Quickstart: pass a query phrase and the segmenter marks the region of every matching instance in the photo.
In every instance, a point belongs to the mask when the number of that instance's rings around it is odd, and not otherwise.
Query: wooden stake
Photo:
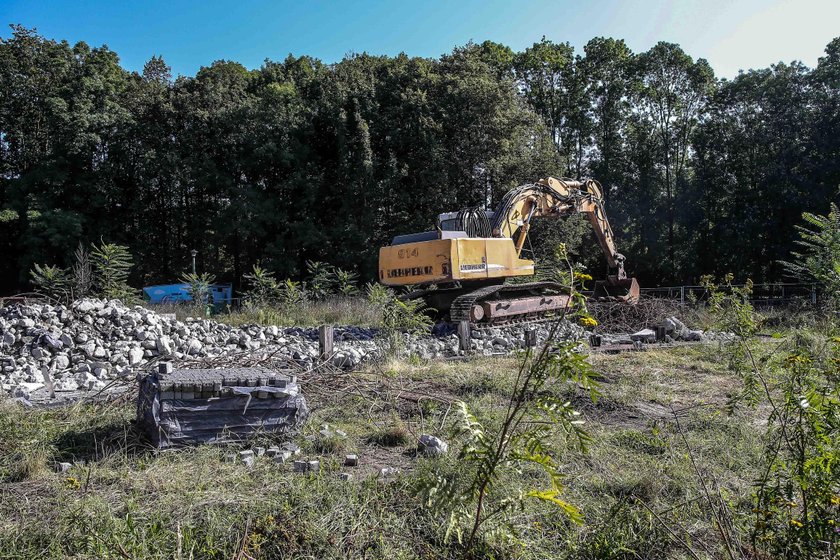
[[[323,325],[319,327],[319,343],[320,359],[324,361],[328,360],[333,355],[334,329],[332,325]]]
[[[471,329],[469,321],[464,320],[458,323],[458,333],[460,344],[460,349],[468,353],[471,349]]]

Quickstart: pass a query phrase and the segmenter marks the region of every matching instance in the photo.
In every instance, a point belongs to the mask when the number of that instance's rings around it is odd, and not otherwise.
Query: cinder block
[[[265,448],[263,447],[257,447],[253,448],[254,454],[258,457],[262,457],[265,453]]]
[[[279,447],[272,446],[267,449],[265,453],[267,457],[276,457],[280,452],[280,451]]]
[[[307,468],[308,472],[319,472],[320,470],[320,461],[318,460],[310,460],[307,464]]]
[[[274,457],[275,463],[279,464],[283,464],[287,462],[291,458],[292,454],[290,451],[282,450]]]
[[[342,480],[347,481],[351,480],[353,476],[351,473],[341,472],[339,474],[339,478]]]
[[[301,461],[296,460],[293,464],[293,468],[294,472],[306,472],[308,469],[308,464],[306,461],[300,460]]]
[[[346,454],[344,465],[347,466],[357,466],[358,464],[358,456],[354,454],[348,454],[347,456]]]

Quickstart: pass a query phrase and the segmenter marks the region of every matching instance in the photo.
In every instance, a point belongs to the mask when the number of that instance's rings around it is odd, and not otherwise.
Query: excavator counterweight
[[[535,275],[534,262],[520,257],[533,218],[566,216],[575,213],[585,214],[591,223],[610,270],[605,281],[596,284],[595,298],[635,303],[639,296],[639,286],[635,279],[627,278],[624,268],[625,257],[617,252],[613,233],[605,213],[601,186],[591,179],[581,181],[551,177],[517,187],[508,192],[494,212],[471,210],[439,215],[437,230],[395,237],[391,245],[381,248],[379,258],[379,281],[388,286],[417,286],[424,288],[411,293],[407,297],[424,299],[427,305],[452,321],[468,320],[477,325],[506,323],[547,318],[569,306],[567,287],[554,282],[503,284],[507,278]]]

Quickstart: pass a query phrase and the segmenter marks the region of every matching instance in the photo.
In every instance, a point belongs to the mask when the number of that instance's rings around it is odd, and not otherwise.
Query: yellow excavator
[[[411,299],[420,298],[443,319],[453,322],[468,321],[477,327],[549,319],[569,305],[568,287],[556,282],[504,283],[507,278],[535,275],[534,261],[520,258],[533,219],[543,217],[559,217],[581,212],[588,217],[607,260],[609,272],[606,280],[596,284],[594,298],[633,303],[639,299],[639,286],[635,278],[627,278],[624,268],[625,257],[617,251],[613,233],[605,212],[601,185],[593,179],[578,180],[548,177],[513,189],[507,193],[495,211],[471,209],[439,215],[437,228],[431,231],[394,237],[390,245],[379,249],[379,281],[393,287],[410,286],[420,288],[404,297]]]

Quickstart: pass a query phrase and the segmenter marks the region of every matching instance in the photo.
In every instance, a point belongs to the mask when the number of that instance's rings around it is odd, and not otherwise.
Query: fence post
[[[334,330],[333,325],[323,325],[319,327],[319,345],[320,359],[324,361],[330,358],[333,352]]]
[[[460,347],[464,352],[469,352],[471,348],[471,329],[470,324],[468,320],[464,320],[459,322],[458,327],[458,332]]]
[[[816,305],[817,301],[816,289],[816,285],[815,284],[811,284],[811,300],[812,304]]]
[[[681,307],[685,305],[685,286],[681,286],[680,289],[680,303]]]

